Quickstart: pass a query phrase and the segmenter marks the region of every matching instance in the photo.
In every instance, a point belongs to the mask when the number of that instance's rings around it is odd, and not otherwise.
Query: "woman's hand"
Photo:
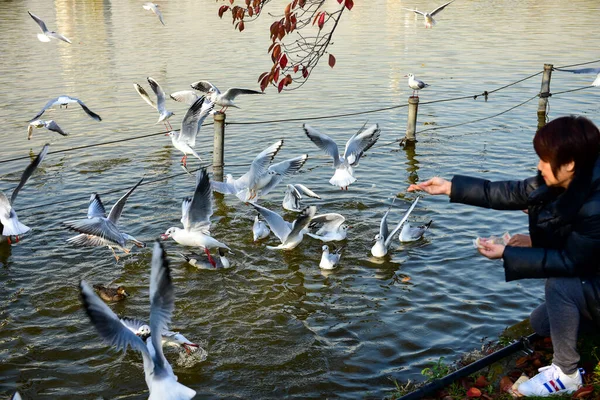
[[[439,177],[434,177],[424,182],[417,184],[412,184],[408,187],[407,191],[411,192],[414,191],[424,191],[430,194],[434,195],[445,194],[450,196],[452,183],[451,182]]]
[[[502,258],[505,249],[505,245],[499,244],[495,244],[491,241],[482,238],[479,242],[479,245],[478,249],[479,253],[486,257],[490,259],[498,259]]]
[[[516,234],[511,237],[507,244],[508,245],[516,247],[532,247],[532,243],[531,238],[529,235],[520,234]]]

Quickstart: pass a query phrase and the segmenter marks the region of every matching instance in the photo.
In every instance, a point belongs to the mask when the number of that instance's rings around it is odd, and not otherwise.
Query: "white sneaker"
[[[537,396],[544,397],[557,394],[567,394],[577,391],[582,385],[582,370],[580,369],[571,375],[564,374],[560,368],[554,364],[539,369],[539,373],[528,381],[522,383],[518,388],[519,393],[525,396]]]

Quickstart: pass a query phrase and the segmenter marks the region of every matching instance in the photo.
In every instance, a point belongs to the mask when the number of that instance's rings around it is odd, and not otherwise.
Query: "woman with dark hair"
[[[423,183],[410,185],[407,191],[424,191],[432,195],[445,194],[454,202],[501,210],[527,210],[529,221],[529,235],[514,235],[506,246],[481,239],[478,251],[489,259],[503,259],[506,281],[530,278],[546,278],[545,301],[531,313],[531,325],[539,335],[552,337],[554,353],[552,365],[540,369],[540,373],[519,386],[519,392],[526,396],[545,396],[575,392],[582,384],[581,371],[576,367],[580,359],[576,346],[580,326],[594,322],[600,327],[600,131],[589,119],[578,116],[567,116],[553,120],[537,131],[533,140],[534,148],[539,158],[538,175],[521,181],[506,181],[492,182],[482,179],[456,175],[450,182],[437,176]]]

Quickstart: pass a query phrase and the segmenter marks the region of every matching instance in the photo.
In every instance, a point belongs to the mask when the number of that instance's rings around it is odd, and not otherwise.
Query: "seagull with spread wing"
[[[174,113],[166,109],[165,98],[165,94],[163,90],[156,80],[150,77],[146,77],[149,84],[156,96],[157,100],[158,101],[154,102],[140,84],[134,83],[134,87],[143,100],[156,110],[159,112],[159,118],[156,124],[163,122],[167,130],[171,130],[173,129],[168,120]]]
[[[188,355],[198,350],[200,345],[192,342],[181,333],[167,330],[163,330],[161,336],[161,341],[162,345],[167,345],[178,348],[183,348]],[[151,329],[149,325],[142,321],[134,318],[121,318],[121,323],[139,337],[146,338],[151,335]]]
[[[297,218],[291,223],[286,221],[278,214],[264,207],[258,205],[254,203],[250,203],[263,217],[265,219],[271,230],[281,242],[281,244],[277,246],[266,246],[266,248],[275,250],[277,249],[290,250],[296,247],[302,240],[307,227],[316,212],[316,206],[310,206],[301,211]]]
[[[317,215],[311,219],[311,221],[308,226],[309,230],[317,230],[313,233],[307,232],[309,236],[324,242],[345,240],[347,236],[347,230],[351,227],[345,223],[344,225],[345,219],[341,214],[333,213],[327,213],[325,214]]]
[[[416,14],[422,15],[424,19],[424,23],[426,28],[432,28],[436,23],[436,22],[433,17],[440,12],[447,6],[453,2],[455,0],[452,0],[438,7],[432,11],[430,12],[422,12],[416,9],[411,9],[403,8],[404,10],[413,12]]]
[[[43,160],[47,154],[49,149],[49,144],[46,144],[35,158],[27,167],[22,175],[19,183],[12,193],[10,199],[0,190],[0,226],[1,238],[6,237],[9,244],[11,243],[11,238],[12,236],[16,237],[16,242],[19,242],[19,235],[22,235],[28,232],[30,228],[19,221],[16,212],[13,207],[15,201],[20,190],[24,185]]]
[[[100,116],[89,109],[80,99],[64,95],[59,96],[59,97],[49,100],[46,104],[36,116],[32,118],[29,122],[33,122],[43,115],[46,110],[53,106],[57,105],[60,107],[65,106],[65,108],[68,108],[68,104],[75,103],[79,104],[89,117],[99,122],[102,120]]]
[[[163,332],[167,330],[174,308],[174,291],[169,264],[164,249],[157,241],[154,246],[151,265],[150,286],[150,321],[149,325],[150,336],[142,337],[137,335],[119,319],[117,315],[96,295],[91,287],[84,281],[80,281],[80,293],[83,306],[93,326],[104,339],[119,350],[125,350],[129,347],[140,352],[142,356],[146,383],[149,389],[149,400],[188,400],[193,398],[197,392],[178,382],[171,366],[165,358],[162,348],[162,337],[158,334],[151,334],[151,332]]]
[[[159,9],[160,5],[151,2],[147,2],[143,4],[143,8],[146,10],[151,11],[158,17],[160,21],[163,26],[165,25],[161,11]]]
[[[329,184],[340,187],[343,190],[347,190],[349,185],[356,181],[353,175],[354,171],[353,167],[357,166],[362,155],[377,142],[380,136],[380,130],[377,123],[366,129],[364,125],[347,141],[343,157],[340,156],[337,144],[328,136],[319,132],[307,124],[303,124],[303,128],[305,133],[310,140],[328,155],[332,157],[336,174],[329,180]]]
[[[225,112],[228,107],[240,108],[234,103],[234,99],[241,94],[265,94],[262,92],[250,89],[236,88],[230,88],[222,94],[219,89],[211,83],[207,81],[199,81],[191,84],[192,88],[201,92],[206,93],[209,98],[222,108],[219,112]]]
[[[86,219],[64,222],[65,226],[72,230],[79,232],[80,234],[67,240],[68,243],[80,246],[106,246],[110,248],[118,262],[119,258],[115,252],[113,247],[118,248],[127,254],[131,252],[126,247],[126,242],[131,241],[138,247],[145,247],[144,243],[129,235],[121,231],[117,225],[122,213],[124,207],[129,197],[133,192],[142,182],[144,178],[142,178],[124,195],[114,204],[108,216],[106,214],[105,208],[98,194],[94,192],[91,196]]]
[[[387,218],[390,210],[394,204],[395,198],[381,220],[379,233],[375,237],[375,243],[371,250],[371,254],[376,257],[383,257],[386,255],[395,235],[400,229],[416,205],[419,199],[418,196],[411,206],[406,212],[400,221],[391,232],[388,231]]]
[[[288,184],[286,188],[285,194],[282,203],[282,207],[287,210],[290,211],[298,212],[302,210],[301,201],[303,195],[317,199],[321,199],[321,197],[311,190],[305,186],[301,184]]]
[[[33,133],[33,128],[40,128],[44,127],[49,130],[58,133],[63,136],[68,136],[68,133],[64,132],[57,123],[53,120],[44,120],[38,119],[29,123],[28,128],[28,140],[31,140]]]
[[[52,31],[49,31],[44,21],[40,18],[28,11],[29,14],[39,26],[42,31],[42,33],[37,34],[38,39],[42,42],[49,42],[53,39],[61,40],[67,43],[71,44],[71,41],[60,33]]]
[[[596,78],[595,79],[591,84],[591,86],[595,86],[596,87],[600,86],[600,68],[588,68],[574,69],[570,69],[554,68],[555,70],[564,72],[568,72],[576,74],[596,74]]]

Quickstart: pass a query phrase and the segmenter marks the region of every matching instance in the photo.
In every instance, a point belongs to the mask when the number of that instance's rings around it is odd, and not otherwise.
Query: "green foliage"
[[[427,377],[429,381],[435,380],[443,377],[449,374],[451,370],[450,366],[443,363],[444,357],[440,357],[436,364],[430,368],[429,367],[425,368],[421,371],[421,374]]]

